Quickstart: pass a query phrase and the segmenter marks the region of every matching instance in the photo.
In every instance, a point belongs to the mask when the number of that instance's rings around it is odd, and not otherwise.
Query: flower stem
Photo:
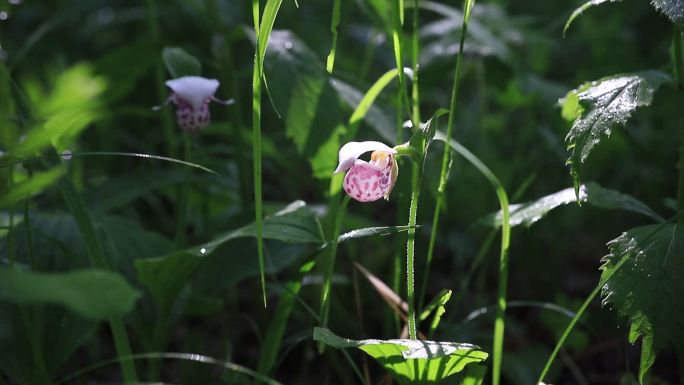
[[[334,66],[334,62],[336,53],[337,40],[338,36],[338,31],[337,29],[340,21],[341,5],[341,0],[334,0],[332,14],[331,24],[332,40],[331,47],[328,57],[327,55],[326,70],[329,74],[332,74]]]
[[[422,165],[416,162],[412,162],[412,186],[411,201],[409,211],[407,249],[407,292],[408,314],[408,331],[410,339],[417,339],[417,332],[415,312],[414,272],[415,238],[415,231],[420,185],[422,177]]]
[[[191,180],[191,175],[190,168],[185,168],[184,173],[184,181],[179,195],[178,212],[175,241],[175,248],[178,250],[184,247],[186,242],[187,215]],[[183,136],[183,146],[184,148],[183,161],[191,163],[192,145],[190,134],[186,133]]]

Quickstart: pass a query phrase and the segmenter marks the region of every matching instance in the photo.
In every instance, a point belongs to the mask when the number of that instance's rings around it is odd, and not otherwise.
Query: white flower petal
[[[362,155],[367,152],[374,151],[381,151],[396,155],[397,151],[381,142],[375,141],[364,141],[362,142],[349,142],[342,146],[339,151],[339,163],[334,173],[339,173],[347,170],[351,168],[356,160]]]
[[[195,76],[188,76],[170,80],[165,83],[178,97],[190,103],[194,109],[197,109],[210,98],[213,96],[220,84],[218,80]]]

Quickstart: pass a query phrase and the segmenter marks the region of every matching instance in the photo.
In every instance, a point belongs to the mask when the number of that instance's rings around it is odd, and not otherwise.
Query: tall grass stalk
[[[58,186],[63,197],[76,223],[78,229],[85,243],[91,266],[98,268],[108,268],[108,263],[102,246],[84,202],[70,179],[66,176],[59,179]],[[120,361],[125,384],[131,384],[139,382],[134,362],[125,359],[132,355],[128,335],[123,320],[119,318],[111,318],[108,321],[113,337],[118,358]],[[49,155],[50,163],[56,164],[60,162],[59,158],[54,150],[50,150]]]
[[[432,226],[423,278],[420,292],[419,301],[421,308],[425,297],[429,274],[429,270],[432,260],[438,231],[440,214],[444,204],[445,191],[450,169],[450,155],[451,151],[449,146],[445,144],[443,155],[439,182],[433,218]],[[462,30],[454,74],[454,80],[452,88],[446,135],[450,139],[453,134],[453,128],[455,123],[456,109],[459,91],[460,77],[463,56],[463,49],[471,10],[476,0],[464,0],[464,7],[462,25]]]

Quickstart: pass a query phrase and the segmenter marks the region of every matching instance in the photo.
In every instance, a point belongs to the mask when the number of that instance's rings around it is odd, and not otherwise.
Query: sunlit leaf
[[[684,27],[684,3],[680,0],[652,0],[651,3],[657,9],[663,13],[676,25],[680,28]]]
[[[646,71],[606,78],[582,86],[568,94],[576,94],[582,109],[580,116],[573,122],[572,127],[566,138],[570,155],[568,162],[576,192],[579,196],[580,181],[582,166],[592,149],[617,126],[624,126],[634,110],[642,106],[650,105],[655,91],[662,85],[671,81],[670,75],[657,71]]]
[[[131,311],[140,293],[130,286],[119,274],[109,271],[94,269],[85,269],[62,273],[40,273],[4,268],[0,268],[0,301],[21,304],[56,304],[68,307],[84,317],[97,320],[123,316]]]
[[[199,60],[181,48],[175,47],[165,47],[162,53],[164,63],[168,71],[174,79],[186,76],[201,76],[201,64]]]
[[[438,383],[448,377],[461,371],[469,364],[484,361],[488,356],[487,352],[482,351],[475,345],[464,343],[440,342],[404,339],[380,340],[353,340],[342,338],[323,328],[314,328],[314,340],[336,348],[359,348],[374,358],[394,376],[398,383],[403,385],[414,384],[433,384]]]
[[[649,217],[657,221],[664,221],[662,217],[641,201],[629,195],[605,188],[593,182],[580,186],[579,202],[585,202],[597,207],[607,209],[618,209],[638,213]],[[510,205],[510,222],[511,226],[523,225],[528,227],[541,219],[551,211],[559,207],[578,201],[572,187],[565,189],[529,202]],[[501,211],[484,217],[479,223],[498,228],[501,224]]]
[[[346,233],[340,235],[338,239],[338,244],[349,240],[366,237],[375,236],[384,236],[389,235],[400,232],[408,231],[411,227],[404,225],[400,226],[392,226],[374,227],[364,228],[352,230]]]
[[[631,323],[630,341],[635,342],[638,337],[642,336],[642,348],[639,378],[641,383],[660,350],[668,346],[682,346],[684,342],[684,330],[681,326],[684,322],[684,281],[681,277],[684,270],[684,228],[675,224],[662,224],[633,228],[607,244],[611,253],[603,258],[602,275],[613,274],[602,289],[603,303],[616,308],[617,312]],[[627,259],[620,265],[623,258]]]

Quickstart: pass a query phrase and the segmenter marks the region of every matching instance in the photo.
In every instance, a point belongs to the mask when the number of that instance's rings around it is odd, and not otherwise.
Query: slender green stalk
[[[187,218],[191,178],[190,168],[185,168],[184,173],[184,181],[181,187],[180,197],[178,207],[178,215],[175,240],[175,248],[178,250],[186,246],[186,238]],[[183,161],[189,163],[191,162],[192,148],[192,142],[189,134],[185,133],[183,136],[183,144],[184,150]]]
[[[253,161],[254,194],[255,208],[255,218],[257,241],[258,259],[263,302],[265,308],[267,303],[264,266],[263,231],[262,184],[261,176],[262,172],[261,155],[261,102],[262,58],[260,54],[261,45],[263,44],[259,32],[260,27],[259,20],[259,0],[252,0],[253,10],[254,26],[256,33],[256,45],[254,61],[253,78],[252,119],[252,139]]]
[[[98,237],[89,214],[81,197],[72,182],[68,177],[64,177],[59,180],[58,185],[63,197],[73,216],[79,231],[85,243],[91,266],[98,268],[108,268],[108,263],[102,245]],[[124,359],[131,355],[131,351],[128,336],[123,321],[120,319],[113,318],[109,320],[109,325],[113,336],[118,358],[121,362],[121,366],[125,384],[131,384],[138,382],[137,373],[133,362]],[[51,149],[49,156],[51,163],[58,163],[59,159],[55,151]]]
[[[172,158],[177,158],[178,154],[177,145],[177,139],[173,124],[171,113],[167,108],[160,112],[162,117],[162,125],[166,148],[166,154]],[[146,0],[146,8],[148,27],[151,36],[155,43],[161,45],[161,35],[160,31],[156,0]],[[163,64],[160,62],[155,65],[155,75],[157,98],[161,101],[166,98],[165,78]]]
[[[429,274],[429,270],[434,253],[434,249],[437,235],[440,215],[444,203],[445,191],[450,167],[450,150],[449,146],[445,145],[442,160],[442,164],[433,218],[432,226],[421,289],[419,299],[421,306],[424,300]],[[457,56],[451,95],[450,108],[446,132],[447,138],[451,138],[455,121],[457,103],[459,90],[461,66],[462,66],[464,41],[467,33],[467,28],[471,10],[474,4],[475,0],[464,0],[464,8],[462,26],[462,32],[459,45],[459,51]]]
[[[329,242],[331,242],[329,255],[326,261],[323,289],[321,298],[320,315],[320,319],[321,325],[327,325],[329,320],[330,296],[332,277],[334,270],[338,240],[345,215],[347,206],[350,200],[349,196],[345,195],[338,207],[335,210],[334,224],[332,233]]]
[[[331,48],[329,54],[327,58],[326,69],[328,73],[332,74],[334,66],[334,62],[336,53],[337,40],[338,36],[338,26],[340,21],[341,5],[341,0],[334,0],[332,14],[331,27],[330,29],[332,33],[332,41]]]
[[[422,166],[413,161],[412,172],[412,187],[411,202],[409,210],[409,216],[408,227],[409,225],[407,244],[407,280],[408,326],[409,339],[417,339],[417,334],[415,310],[414,275],[415,236],[415,230],[418,202],[419,197],[422,172]]]
[[[674,50],[673,57],[675,72],[677,83],[680,93],[684,93],[684,59],[682,47],[682,33],[676,28],[674,28],[673,41]],[[677,194],[677,201],[678,205],[677,216],[677,224],[684,224],[684,130],[682,130],[682,135],[679,152],[679,168]]]

